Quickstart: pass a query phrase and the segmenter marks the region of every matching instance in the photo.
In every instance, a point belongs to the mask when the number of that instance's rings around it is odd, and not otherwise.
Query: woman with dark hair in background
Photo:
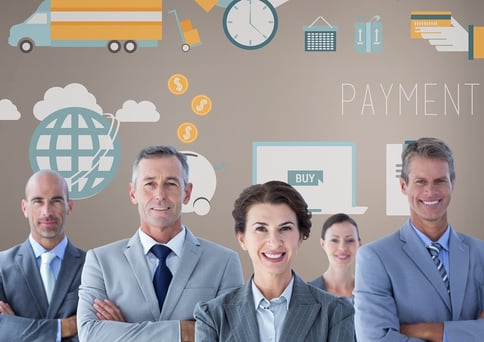
[[[320,242],[322,248],[326,254],[329,262],[327,270],[320,276],[309,283],[337,296],[343,296],[352,299],[355,280],[354,273],[355,260],[357,251],[361,244],[358,227],[357,223],[349,215],[342,213],[338,213],[328,218],[323,224]]]

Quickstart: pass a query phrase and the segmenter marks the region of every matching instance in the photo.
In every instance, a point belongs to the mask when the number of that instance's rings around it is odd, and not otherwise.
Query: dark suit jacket
[[[53,294],[51,304],[48,304],[40,274],[33,250],[28,240],[5,251],[0,252],[0,300],[9,303],[16,316],[0,314],[0,342],[11,342],[15,341],[30,342],[38,342],[55,341],[58,323],[56,319],[68,317],[76,313],[78,301],[78,289],[81,279],[81,272],[85,257],[85,252],[77,248],[72,243],[68,242]],[[63,341],[78,341],[77,336],[69,339],[63,339]]]
[[[295,278],[291,300],[281,335],[280,342],[310,342],[314,341],[343,342],[354,342],[354,310],[350,302],[343,298],[339,298],[305,283],[301,278],[294,274]],[[243,286],[229,293],[204,303],[198,303],[194,313],[196,320],[196,341],[210,342],[214,341],[233,342],[259,342],[259,331],[251,286],[251,280]]]

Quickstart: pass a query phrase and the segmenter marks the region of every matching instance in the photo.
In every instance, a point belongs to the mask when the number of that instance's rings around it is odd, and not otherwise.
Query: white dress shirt
[[[183,246],[186,234],[186,229],[185,227],[174,237],[164,245],[170,248],[172,252],[167,256],[166,261],[167,266],[170,270],[173,276],[174,276],[179,264],[183,250]],[[151,274],[151,277],[153,277],[159,262],[159,260],[154,254],[150,252],[152,246],[159,243],[141,230],[139,228],[139,235],[140,239]]]
[[[285,318],[288,310],[293,288],[294,277],[292,277],[287,287],[279,297],[268,300],[263,295],[252,280],[252,291],[254,299],[254,303],[259,330],[260,341],[269,342],[279,342]]]

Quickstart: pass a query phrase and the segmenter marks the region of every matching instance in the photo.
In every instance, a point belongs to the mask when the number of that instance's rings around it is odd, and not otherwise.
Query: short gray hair
[[[419,156],[424,158],[444,160],[448,163],[451,183],[455,178],[455,172],[453,152],[445,142],[437,138],[423,137],[406,145],[402,153],[402,164],[401,177],[408,183],[409,165],[411,159],[415,156]]]
[[[175,156],[180,162],[182,166],[183,172],[183,176],[184,186],[188,185],[189,171],[189,166],[187,160],[186,155],[178,151],[172,146],[167,146],[159,145],[157,146],[149,146],[142,149],[138,154],[134,161],[132,169],[132,180],[133,185],[136,185],[137,172],[138,166],[141,160],[146,159],[166,157],[171,156]]]

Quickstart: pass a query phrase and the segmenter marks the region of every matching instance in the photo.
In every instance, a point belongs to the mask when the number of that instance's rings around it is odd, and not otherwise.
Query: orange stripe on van
[[[51,25],[51,39],[54,40],[162,40],[162,22],[70,22],[53,22]]]

